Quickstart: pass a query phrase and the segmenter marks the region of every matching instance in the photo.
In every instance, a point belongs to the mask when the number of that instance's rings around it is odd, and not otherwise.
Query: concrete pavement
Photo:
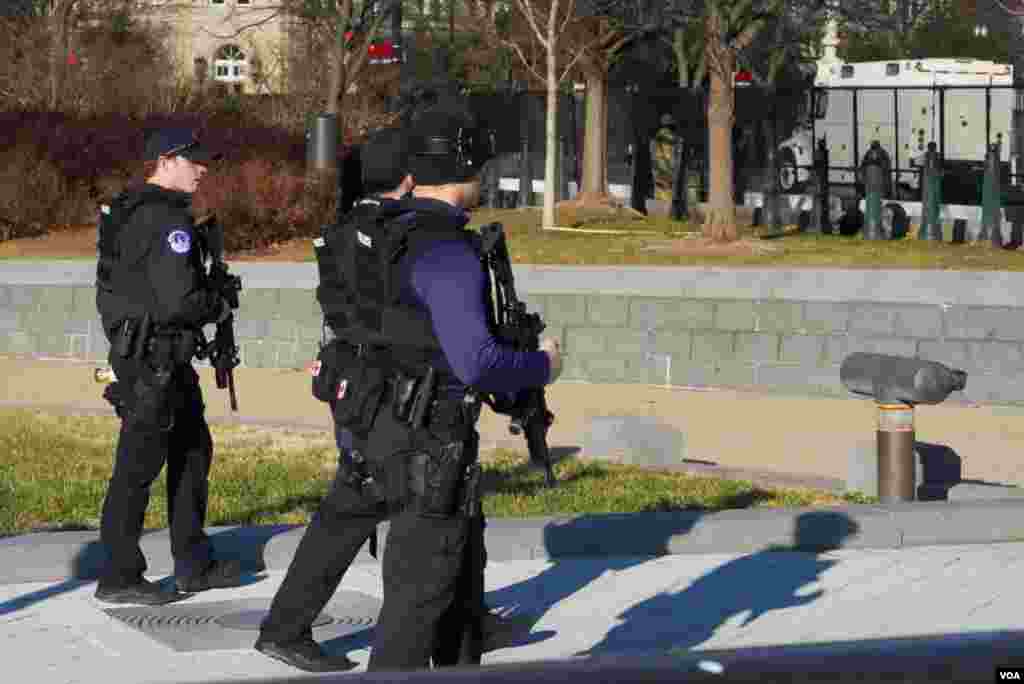
[[[1024,566],[1024,503],[1018,500],[953,503],[942,502],[819,509],[765,510],[491,521],[488,530],[487,602],[501,617],[485,665],[596,656],[663,654],[673,649],[714,658],[724,651],[757,653],[788,645],[829,645],[840,652],[879,653],[908,637],[926,649],[949,642],[1010,643],[1010,654],[1023,657],[1024,614],[1017,607],[1020,571]],[[251,572],[246,587],[207,592],[159,609],[113,607],[93,600],[96,572],[103,558],[94,531],[41,533],[0,540],[0,660],[32,684],[239,681],[292,677],[300,673],[252,651],[253,629],[279,583],[303,530],[279,526],[212,529],[216,549],[241,556]],[[687,459],[756,470],[778,477],[842,479],[850,449],[874,439],[874,409],[868,402],[635,386],[555,384],[548,399],[560,416],[550,436],[553,447],[579,448],[589,416],[630,413],[656,416],[685,430]],[[962,456],[965,476],[993,481],[1020,482],[1021,431],[1013,409],[955,403],[918,410],[918,438],[951,446]],[[109,412],[91,378],[91,364],[0,359],[5,404]],[[314,634],[365,667],[381,591],[380,567],[362,551]],[[307,374],[291,370],[239,369],[241,420],[326,428],[325,410],[309,396]],[[142,538],[153,579],[164,577],[171,567],[165,530]],[[480,428],[485,443],[519,445],[507,435],[504,419],[487,414]],[[210,417],[227,419],[226,398],[203,370]]]
[[[1024,616],[1018,606],[1020,569],[1024,566],[1024,543],[1011,544],[793,552],[586,557],[491,561],[487,574],[487,601],[505,620],[483,662],[495,664],[593,656],[665,654],[673,649],[697,654],[725,649],[739,652],[788,645],[829,645],[840,654],[858,648],[868,656],[907,638],[938,642],[969,639],[985,642],[997,635],[1024,634]],[[85,579],[0,585],[0,658],[17,668],[18,680],[36,684],[242,681],[302,674],[252,650],[254,618],[269,602],[284,573],[277,568],[254,575],[251,584],[235,589],[210,591],[160,609],[111,609],[92,598],[94,583]],[[331,651],[346,652],[364,669],[371,641],[373,612],[381,596],[379,565],[360,562],[348,572],[334,601],[325,610],[330,620],[313,632]],[[1,548],[0,563],[18,562],[9,548]]]

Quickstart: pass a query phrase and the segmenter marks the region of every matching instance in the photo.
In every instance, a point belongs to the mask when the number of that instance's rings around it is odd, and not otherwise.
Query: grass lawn
[[[859,268],[900,268],[954,270],[991,270],[1024,271],[1024,253],[1017,251],[995,250],[986,245],[960,245],[923,241],[913,238],[891,241],[865,241],[860,236],[820,235],[788,233],[783,237],[766,241],[779,252],[759,255],[701,256],[659,254],[649,250],[650,245],[674,238],[684,240],[687,234],[699,233],[701,225],[675,222],[663,217],[631,218],[596,218],[592,216],[570,216],[559,218],[559,226],[579,223],[581,227],[622,230],[624,234],[614,235],[541,231],[540,209],[506,210],[481,209],[473,212],[470,226],[475,227],[494,221],[504,224],[512,260],[518,263],[584,265],[620,264],[625,265]],[[740,225],[741,238],[756,238],[759,229]],[[638,234],[644,231],[653,231],[654,235]]]
[[[801,234],[790,229],[785,236],[761,241],[772,252],[714,256],[706,255],[675,255],[656,251],[651,247],[671,240],[686,244],[688,237],[699,235],[700,224],[675,222],[665,217],[640,218],[628,211],[620,211],[618,217],[593,213],[561,211],[557,218],[559,226],[612,231],[616,234],[554,232],[541,230],[540,208],[495,210],[479,209],[472,213],[470,228],[494,221],[501,222],[506,229],[512,261],[525,264],[752,267],[899,268],[983,271],[987,270],[1024,271],[1024,252],[993,249],[987,245],[959,245],[921,241],[911,237],[896,241],[866,241],[859,237]],[[5,250],[0,242],[0,260],[29,261],[56,258],[71,258],[94,261],[95,235],[80,232],[74,239],[65,233],[45,237],[43,241],[52,240],[52,246],[34,250],[31,256],[18,256],[13,244]],[[284,244],[277,253],[257,257],[261,260],[314,261],[311,240],[305,238]],[[756,228],[740,224],[740,238],[758,240]],[[916,226],[908,234],[915,235]]]
[[[485,510],[489,516],[507,517],[583,513],[655,511],[694,509],[710,511],[757,506],[835,505],[868,500],[858,496],[839,497],[818,491],[761,489],[747,482],[721,480],[569,459],[555,466],[560,486],[552,491],[543,487],[543,475],[526,467],[526,455],[500,450],[482,455],[485,466]],[[40,529],[95,529],[111,468],[118,421],[112,417],[65,416],[25,410],[0,410],[0,536]],[[336,466],[337,454],[328,433],[293,432],[248,426],[214,425],[215,457],[210,483],[208,525],[306,523],[326,490]],[[165,481],[163,473],[154,485],[145,521],[146,528],[166,527]]]

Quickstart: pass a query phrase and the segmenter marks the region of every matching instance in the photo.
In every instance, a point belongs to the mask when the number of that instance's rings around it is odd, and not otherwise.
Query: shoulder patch
[[[191,245],[191,239],[189,234],[186,230],[180,229],[175,229],[168,234],[167,241],[172,251],[179,254],[184,254],[190,251]]]

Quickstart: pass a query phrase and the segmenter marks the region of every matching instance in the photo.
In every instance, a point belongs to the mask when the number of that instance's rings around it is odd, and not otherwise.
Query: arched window
[[[247,69],[244,52],[236,45],[230,44],[223,46],[216,52],[214,62],[214,79],[221,82],[237,83],[245,80]]]

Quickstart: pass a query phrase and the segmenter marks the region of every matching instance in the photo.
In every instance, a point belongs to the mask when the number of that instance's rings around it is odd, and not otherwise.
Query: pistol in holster
[[[359,451],[352,449],[349,454],[350,462],[344,482],[363,494],[379,502],[385,500],[384,493],[380,485],[374,477],[371,469],[366,460]]]
[[[152,331],[152,322],[150,314],[146,313],[141,319],[126,318],[118,328],[112,345],[116,354],[122,358],[129,358],[140,360],[146,355],[148,342]]]
[[[418,378],[399,372],[393,381],[394,385],[393,414],[396,419],[406,423],[411,429],[418,429],[426,426],[427,413],[434,396],[436,385],[436,370],[432,367],[428,367],[424,375]]]

